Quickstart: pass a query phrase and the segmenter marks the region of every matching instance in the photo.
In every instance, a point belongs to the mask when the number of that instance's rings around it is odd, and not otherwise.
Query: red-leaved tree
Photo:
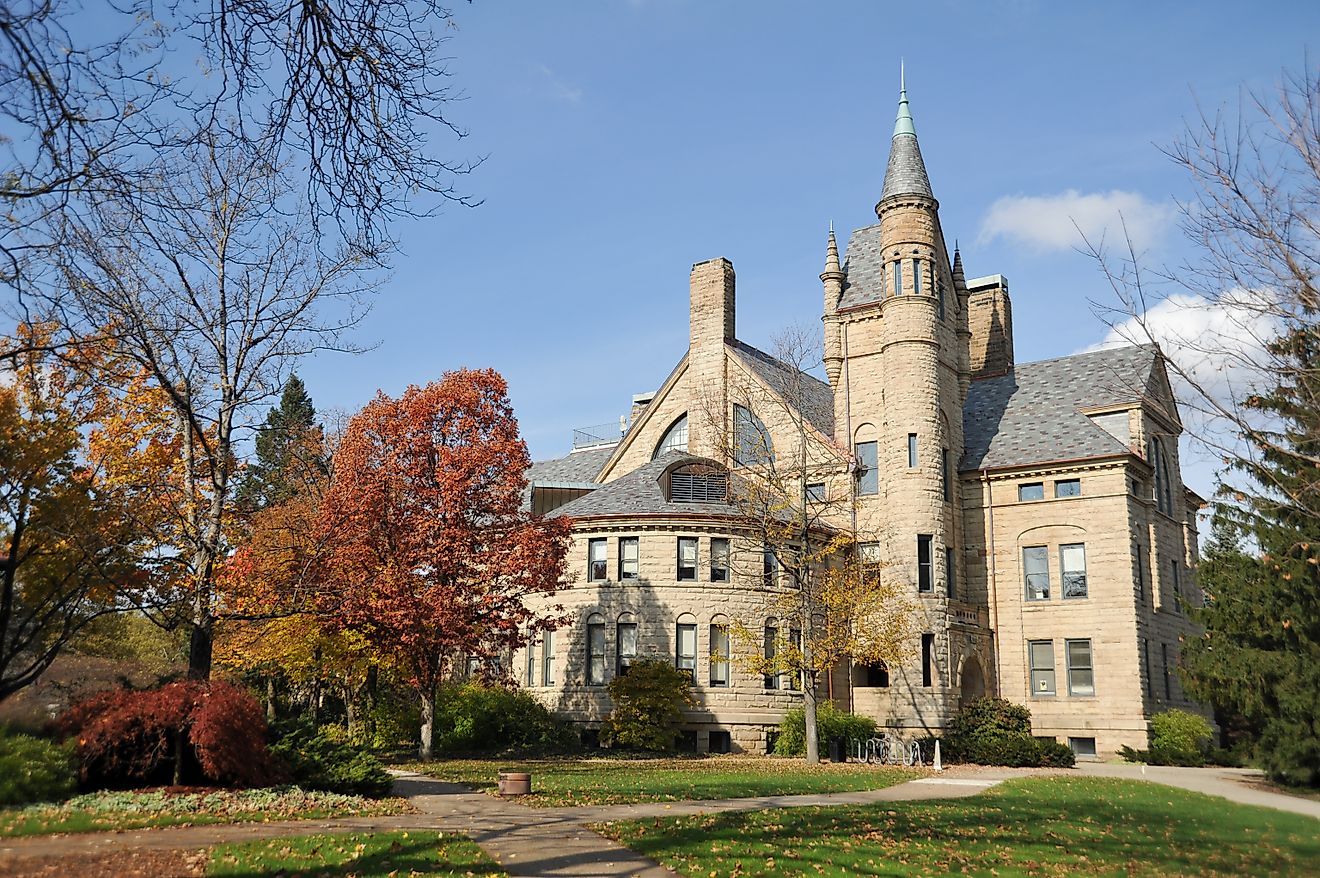
[[[421,756],[431,757],[437,685],[454,660],[464,655],[490,655],[522,644],[530,632],[556,627],[561,618],[527,608],[526,597],[554,592],[563,580],[570,525],[566,519],[540,519],[521,507],[529,458],[510,405],[505,380],[494,370],[459,370],[423,387],[410,386],[398,400],[381,393],[351,420],[336,453],[333,478],[324,500],[317,539],[323,547],[321,613],[362,634],[375,648],[394,655],[410,675],[421,699]]]

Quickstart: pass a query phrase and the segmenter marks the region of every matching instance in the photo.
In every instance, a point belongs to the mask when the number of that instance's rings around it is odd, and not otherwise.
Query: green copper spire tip
[[[902,134],[910,134],[915,136],[915,129],[909,106],[905,85],[905,69],[901,61],[900,72],[900,94],[898,111],[893,134],[894,138]]]

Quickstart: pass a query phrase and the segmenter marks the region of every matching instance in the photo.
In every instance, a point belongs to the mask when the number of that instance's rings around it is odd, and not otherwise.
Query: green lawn
[[[1314,875],[1320,872],[1320,821],[1300,815],[1229,803],[1225,800],[1144,782],[1094,778],[1035,777],[1012,780],[972,798],[935,802],[731,813],[602,824],[596,829],[686,875],[707,878],[768,876],[917,875],[961,874],[1054,876],[1087,875]]]
[[[445,760],[401,766],[444,780],[463,783],[487,792],[496,792],[498,773],[503,770],[531,771],[534,794],[519,798],[519,802],[538,807],[713,799],[785,794],[850,791],[884,788],[920,776],[922,772],[907,769],[861,765],[823,764],[812,768],[800,759],[720,756],[703,758],[647,759]]]
[[[351,816],[369,816],[408,813],[413,809],[401,798],[374,800],[322,792],[309,792],[293,787],[249,790],[217,790],[187,793],[171,793],[159,790],[100,792],[79,796],[62,803],[33,805],[22,808],[0,809],[0,837],[168,826]]]
[[[441,876],[506,876],[505,872],[493,863],[476,844],[462,836],[425,831],[321,835],[220,845],[212,849],[207,874],[214,876],[277,876],[281,878],[347,876],[358,878],[391,878],[414,875]]]

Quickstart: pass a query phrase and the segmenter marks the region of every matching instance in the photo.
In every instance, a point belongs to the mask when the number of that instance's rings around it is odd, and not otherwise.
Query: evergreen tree
[[[1244,403],[1269,426],[1245,430],[1251,450],[1233,465],[1247,476],[1252,487],[1222,492],[1228,495],[1217,507],[1215,537],[1199,570],[1208,605],[1196,614],[1206,633],[1184,649],[1184,674],[1190,693],[1224,711],[1241,715],[1249,727],[1258,730],[1257,757],[1273,778],[1295,784],[1320,785],[1320,518],[1314,516],[1320,483],[1320,323],[1298,322],[1271,344],[1271,353],[1287,364],[1270,393],[1249,397]],[[1243,545],[1258,549],[1259,555],[1250,555]]]
[[[303,480],[298,477],[299,470],[306,467],[308,474],[326,472],[328,467],[323,455],[319,429],[315,422],[316,411],[303,382],[294,374],[286,382],[278,405],[271,409],[255,440],[255,459],[248,464],[236,493],[240,507],[248,511],[267,508],[287,500],[298,492],[298,486]]]

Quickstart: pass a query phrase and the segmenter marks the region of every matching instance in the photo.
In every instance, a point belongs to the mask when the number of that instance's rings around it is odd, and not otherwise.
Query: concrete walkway
[[[1083,775],[1148,781],[1224,798],[1237,803],[1267,807],[1320,818],[1320,801],[1274,792],[1268,787],[1261,772],[1255,770],[1217,767],[1193,768],[1116,763],[1078,762],[1077,769]]]

